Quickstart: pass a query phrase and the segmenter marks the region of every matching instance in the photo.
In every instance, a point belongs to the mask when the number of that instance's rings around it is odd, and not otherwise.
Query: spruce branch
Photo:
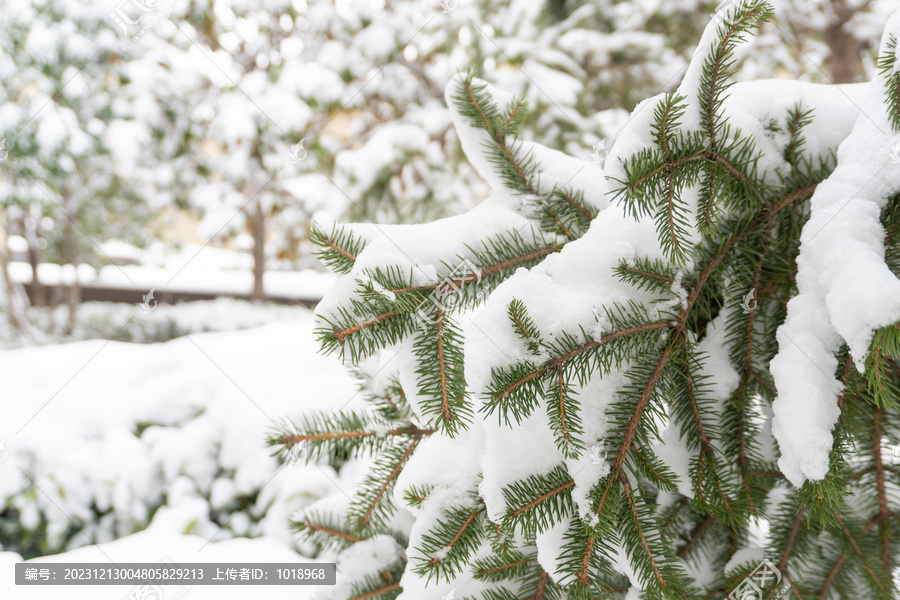
[[[432,579],[449,581],[456,576],[469,564],[471,555],[478,549],[486,533],[483,521],[484,505],[475,500],[475,507],[463,506],[441,511],[440,520],[432,522],[434,528],[422,536],[421,546],[416,549],[418,556],[414,557],[415,564],[414,571],[431,581]]]
[[[567,375],[563,367],[559,367],[556,371],[556,376],[550,378],[550,384],[546,394],[548,414],[551,430],[555,433],[557,446],[564,456],[575,459],[586,448],[579,436],[584,432],[579,414],[580,404],[577,398],[577,392],[570,387],[569,382],[571,375]]]
[[[504,370],[493,372],[485,410],[489,413],[499,410],[501,416],[508,424],[511,415],[517,422],[528,416],[536,403],[536,397],[543,396],[543,388],[557,371],[570,366],[578,372],[593,365],[598,370],[608,371],[614,365],[621,364],[630,349],[638,351],[652,348],[658,339],[657,333],[671,327],[670,321],[650,321],[646,312],[641,312],[639,307],[631,306],[627,308],[618,307],[618,313],[608,310],[607,315],[613,325],[622,327],[595,340],[582,341],[588,336],[583,333],[578,337],[563,333],[558,341],[546,348],[553,357],[540,364],[522,362]]]
[[[796,177],[797,171],[801,166],[802,157],[801,153],[806,143],[806,139],[803,135],[803,130],[807,128],[813,121],[813,109],[808,109],[804,110],[801,104],[797,103],[788,113],[788,117],[786,123],[786,127],[789,138],[788,142],[784,149],[783,155],[785,160],[791,167],[791,176]]]
[[[399,573],[392,571],[385,571],[376,575],[367,575],[361,583],[357,583],[352,586],[352,596],[347,600],[368,600],[376,598],[384,600],[393,600],[398,597],[402,590],[399,578],[402,573],[402,569]]]
[[[659,595],[671,597],[680,596],[686,599],[684,584],[679,581],[680,577],[671,561],[666,559],[666,550],[660,537],[658,528],[646,529],[645,524],[654,522],[646,505],[640,507],[625,474],[620,472],[619,477],[624,494],[625,504],[630,517],[629,526],[625,531],[623,538],[630,553],[641,551],[646,557],[650,566],[649,571],[643,573],[645,588],[651,591],[658,590]],[[633,564],[642,565],[644,561],[634,560]],[[635,547],[639,545],[640,551]]]
[[[872,441],[874,466],[878,503],[878,518],[881,523],[880,527],[887,530],[881,531],[881,569],[886,573],[890,572],[891,562],[891,538],[889,529],[890,525],[889,520],[893,515],[888,503],[887,479],[883,456],[883,408],[875,407],[873,417],[873,437]]]
[[[342,550],[364,539],[350,533],[344,522],[333,515],[317,511],[308,510],[301,520],[293,521],[291,525],[293,530],[305,541],[313,544],[320,549]]]
[[[517,269],[536,265],[547,256],[559,251],[563,246],[547,239],[540,231],[532,230],[530,240],[516,229],[487,238],[479,248],[470,248],[474,262],[459,255],[454,267],[445,262],[443,269],[448,273],[438,284],[414,285],[413,269],[405,271],[399,266],[380,267],[363,273],[357,279],[357,297],[350,299],[348,305],[338,306],[330,316],[318,315],[319,323],[315,332],[325,353],[339,350],[342,358],[348,354],[351,362],[356,363],[380,350],[399,343],[420,329],[423,323],[433,322],[435,309],[452,312],[477,305],[504,279]]]
[[[534,322],[528,314],[524,303],[519,300],[514,298],[508,305],[508,314],[516,333],[534,354],[538,355],[542,345],[541,338],[541,334]]]
[[[459,113],[466,117],[473,126],[484,130],[489,136],[493,151],[489,153],[488,158],[495,166],[509,188],[527,195],[540,196],[536,185],[532,180],[535,168],[533,155],[527,153],[521,154],[518,145],[508,145],[506,127],[500,124],[515,119],[511,112],[504,118],[498,106],[489,95],[486,84],[476,81],[472,75],[467,75],[453,95],[452,99]],[[517,104],[514,108],[517,114],[524,108]]]
[[[898,58],[897,53],[898,44],[896,35],[890,34],[885,43],[885,51],[877,57],[876,65],[880,72],[881,76],[885,78],[885,98],[888,116],[895,131],[900,129],[900,70],[897,65]]]
[[[551,198],[557,198],[567,204],[583,218],[578,220],[582,226],[587,225],[596,217],[599,212],[597,208],[591,205],[584,200],[584,195],[583,191],[571,192],[564,190],[556,190]]]
[[[368,305],[364,306],[360,303],[355,303],[350,310],[338,306],[335,316],[329,317],[318,315],[319,324],[314,333],[318,338],[323,352],[327,354],[339,349],[342,359],[348,354],[351,362],[356,363],[387,347],[400,343],[404,337],[415,330],[415,320],[411,315],[400,310],[387,310],[374,315],[368,314]]]
[[[341,456],[375,454],[392,444],[394,438],[412,438],[416,439],[432,435],[436,430],[406,424],[385,422],[372,413],[357,411],[353,412],[321,413],[307,413],[298,424],[287,422],[272,432],[267,440],[269,446],[281,446],[280,450],[288,453],[295,445],[302,445],[307,463],[315,459],[333,461]]]
[[[713,515],[709,515],[695,528],[687,542],[678,551],[678,556],[683,559],[687,557],[709,526],[715,522],[715,518]]]
[[[630,262],[622,260],[615,271],[616,275],[620,280],[630,284],[640,291],[645,289],[659,293],[666,293],[670,291],[672,286],[676,281],[676,274],[669,265],[660,260],[652,260],[642,257],[637,257]]]
[[[334,272],[340,274],[345,274],[350,272],[358,256],[363,250],[365,246],[364,242],[346,226],[340,227],[334,224],[331,234],[327,234],[314,222],[310,227],[308,239],[319,248],[314,255]]]
[[[527,535],[547,529],[560,520],[571,513],[571,490],[575,485],[564,465],[559,465],[545,474],[535,474],[504,488],[503,493],[506,504],[506,519],[515,526],[522,529]]]
[[[361,389],[365,399],[373,408],[380,417],[390,422],[409,420],[411,413],[411,409],[407,401],[405,393],[396,376],[390,376],[384,390],[377,393],[371,393],[364,383]],[[359,373],[357,378],[367,383],[369,377],[365,374]]]
[[[409,506],[413,508],[419,508],[422,504],[429,496],[433,490],[433,486],[424,485],[420,486],[414,486],[408,488],[404,493],[404,500],[407,504]]]
[[[370,531],[383,531],[395,510],[390,496],[399,474],[422,439],[420,436],[414,436],[403,444],[391,446],[384,450],[360,485],[350,507],[348,514],[352,533],[363,535]]]
[[[475,561],[473,571],[475,578],[481,581],[499,583],[509,580],[521,579],[527,572],[530,566],[537,561],[536,553],[526,555],[516,550],[505,555],[495,555]]]
[[[504,124],[502,128],[502,133],[506,136],[516,136],[521,126],[528,114],[528,104],[524,97],[518,97],[511,100],[508,104],[505,111],[506,117]]]
[[[846,536],[847,540],[859,559],[865,570],[877,588],[881,595],[887,595],[887,588],[883,580],[889,579],[889,574],[877,574],[873,568],[869,563],[866,553],[861,549],[856,537],[850,529],[844,519],[834,510],[834,517],[839,524],[841,529]]]
[[[464,359],[462,345],[462,334],[458,326],[442,309],[438,307],[434,322],[424,325],[423,329],[415,338],[413,350],[417,363],[416,375],[422,415],[426,418],[431,418],[434,426],[451,436],[468,427],[473,414],[472,405],[468,398],[468,392],[463,375]]]
[[[346,541],[351,543],[355,543],[361,541],[361,539],[352,535],[349,533],[333,527],[329,527],[321,524],[313,523],[308,521],[304,523],[304,527],[311,532],[322,533],[326,535]]]
[[[588,205],[580,191],[561,189],[542,190],[539,181],[539,165],[533,151],[525,150],[523,144],[514,138],[527,113],[527,106],[523,98],[512,99],[503,110],[491,96],[487,84],[468,74],[454,88],[450,99],[456,110],[474,127],[488,134],[484,144],[484,155],[509,190],[525,197],[533,209],[532,217],[540,223],[543,229],[564,235],[570,240],[576,239],[585,233],[590,222],[597,213],[597,209]]]
[[[719,108],[722,104],[722,96],[728,86],[724,76],[732,66],[735,46],[746,38],[747,33],[761,21],[768,20],[773,14],[771,3],[765,0],[749,0],[732,7],[724,17],[717,33],[717,39],[711,52],[706,56],[702,70],[698,94],[701,111],[701,123],[708,136],[711,148],[715,151],[718,143],[717,136],[721,129]]]

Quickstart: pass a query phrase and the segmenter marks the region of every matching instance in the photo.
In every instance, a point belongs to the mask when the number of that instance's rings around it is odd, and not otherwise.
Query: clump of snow
[[[837,168],[817,188],[811,200],[811,215],[802,232],[797,276],[798,294],[789,302],[787,318],[778,331],[779,352],[769,365],[779,394],[774,404],[773,430],[781,451],[779,466],[789,480],[798,486],[808,479],[822,479],[828,471],[828,458],[832,445],[832,430],[841,412],[836,401],[843,388],[835,376],[838,350],[846,342],[858,369],[863,370],[874,330],[900,321],[900,282],[884,262],[884,230],[880,223],[880,210],[898,190],[891,150],[900,143],[900,133],[893,131],[884,103],[884,77],[877,74],[870,87],[868,97],[849,137],[840,145]],[[886,27],[885,38],[900,33],[900,14],[895,14]],[[880,52],[887,51],[884,41]]]
[[[484,436],[480,427],[474,427],[461,433],[454,439],[441,435],[433,435],[421,441],[399,476],[394,491],[394,501],[401,506],[406,506],[403,496],[405,492],[414,486],[432,486],[437,494],[447,490],[455,490],[459,492],[476,491],[480,469],[479,456]]]
[[[325,596],[330,600],[347,600],[353,596],[353,585],[361,583],[366,576],[375,573],[379,573],[388,569],[402,558],[402,551],[391,537],[386,535],[379,535],[372,538],[354,544],[342,553],[338,559],[337,564],[340,575],[335,586],[320,592],[320,596]]]

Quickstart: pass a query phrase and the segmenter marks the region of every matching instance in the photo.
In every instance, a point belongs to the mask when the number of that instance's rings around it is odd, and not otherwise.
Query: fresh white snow
[[[897,176],[900,166],[891,154],[900,142],[900,133],[893,131],[884,104],[884,75],[876,75],[850,135],[839,147],[837,168],[817,188],[811,200],[811,215],[802,232],[797,276],[798,294],[789,302],[786,322],[778,330],[779,352],[770,365],[778,392],[774,407],[773,431],[782,453],[778,465],[792,483],[799,486],[807,479],[822,479],[828,471],[828,456],[833,444],[832,429],[841,413],[837,400],[843,388],[836,377],[838,349],[846,342],[857,369],[864,371],[868,348],[875,330],[900,320],[900,282],[884,261],[884,231],[880,221],[881,207],[898,191]],[[900,12],[890,19],[884,36],[900,34]]]
[[[263,440],[274,424],[312,410],[336,410],[359,401],[354,383],[335,359],[319,356],[312,332],[312,313],[303,310],[296,318],[243,331],[197,334],[160,344],[139,345],[95,340],[52,346],[0,351],[0,370],[4,375],[5,409],[0,431],[8,456],[0,465],[0,498],[22,511],[21,524],[33,527],[41,514],[47,519],[50,539],[57,539],[73,520],[88,527],[70,541],[71,552],[39,560],[108,561],[92,541],[114,560],[135,562],[174,561],[300,561],[297,543],[287,524],[297,510],[321,498],[348,494],[365,474],[365,463],[351,462],[338,473],[326,465],[290,465],[282,469]],[[52,588],[42,592],[17,590],[5,573],[0,579],[0,598],[118,598],[127,595],[121,588]],[[258,499],[243,511],[233,512],[235,498],[260,491]],[[209,517],[215,511],[232,518],[223,531]],[[19,555],[0,551],[3,569],[11,569]],[[214,589],[195,586],[190,597],[213,597]],[[286,587],[268,589],[279,598],[302,592]],[[163,502],[146,531],[127,535],[144,527],[150,512]],[[218,597],[241,598],[250,593],[236,588]],[[91,505],[106,513],[99,520],[92,515]],[[240,536],[262,537],[254,540],[228,539]]]

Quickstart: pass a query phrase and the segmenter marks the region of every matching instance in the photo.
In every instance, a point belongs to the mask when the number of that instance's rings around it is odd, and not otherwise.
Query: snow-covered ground
[[[167,558],[173,561],[305,561],[287,524],[295,511],[321,498],[350,492],[366,466],[352,462],[337,473],[326,465],[281,465],[264,444],[267,431],[282,419],[313,410],[334,410],[355,404],[356,386],[334,357],[320,357],[312,333],[312,312],[303,311],[294,319],[240,331],[194,334],[164,343],[141,345],[95,340],[59,345],[0,351],[4,409],[0,425],[0,503],[14,510],[16,523],[2,524],[43,532],[48,547],[69,549],[67,553],[34,560],[157,562]],[[128,587],[91,587],[15,588],[12,567],[21,557],[0,547],[0,598],[125,598]],[[254,595],[249,589],[193,586],[189,598],[242,598]],[[299,597],[296,587],[267,587],[269,598]],[[72,524],[86,527],[72,536]]]

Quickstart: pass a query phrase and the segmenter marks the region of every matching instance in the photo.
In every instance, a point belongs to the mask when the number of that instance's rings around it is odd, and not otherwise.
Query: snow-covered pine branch
[[[343,276],[318,309],[320,343],[372,376],[371,415],[315,418],[274,435],[274,443],[311,442],[321,452],[375,452],[375,465],[340,518],[324,504],[299,525],[313,540],[329,534],[355,584],[335,589],[334,598],[678,598],[721,597],[755,582],[754,570],[764,558],[779,576],[758,585],[765,598],[892,597],[890,574],[897,564],[898,469],[886,463],[885,446],[898,435],[898,234],[900,174],[890,160],[896,143],[896,44],[900,15],[888,23],[878,77],[868,86],[825,86],[781,80],[732,83],[734,50],[772,10],[764,0],[742,0],[707,28],[680,87],[640,103],[613,146],[604,170],[515,136],[524,103],[469,75],[454,78],[446,96],[464,149],[494,193],[466,214],[417,227],[349,225],[315,236],[326,262]],[[409,539],[405,552],[387,552],[386,540]],[[403,398],[403,410],[386,401],[386,396]]]

